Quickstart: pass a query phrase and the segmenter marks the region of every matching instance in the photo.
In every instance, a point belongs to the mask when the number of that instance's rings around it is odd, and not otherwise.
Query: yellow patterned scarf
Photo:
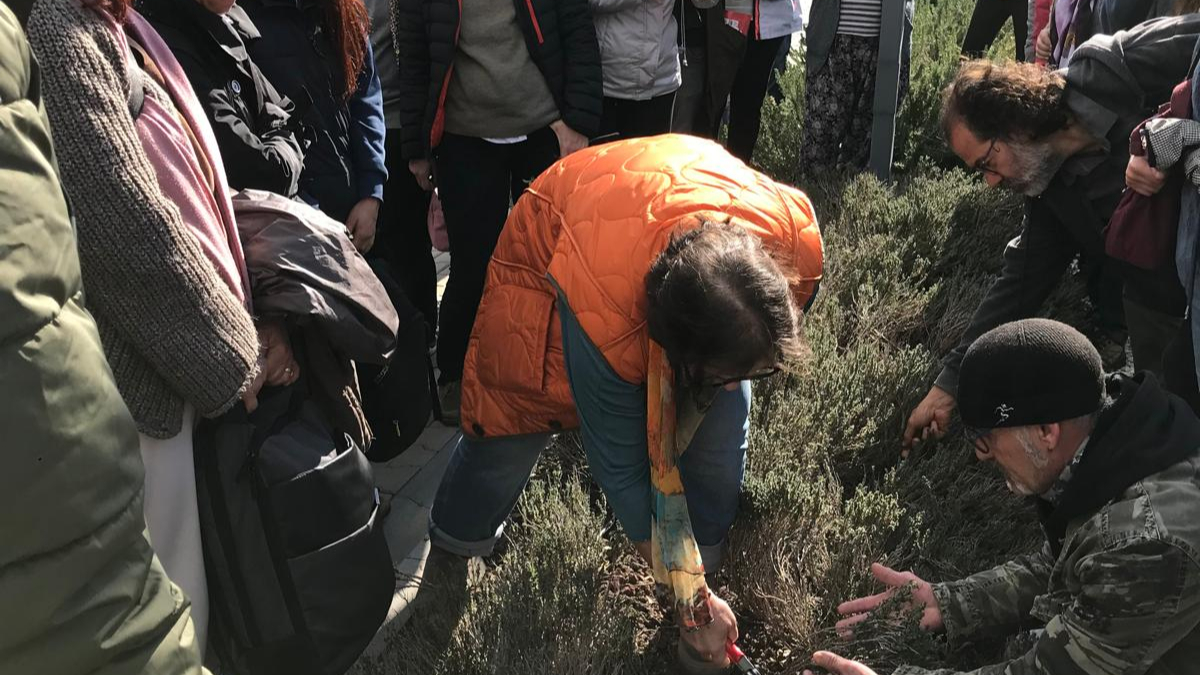
[[[650,339],[647,378],[648,419],[647,437],[650,462],[653,504],[652,527],[653,573],[656,581],[669,587],[674,594],[676,611],[684,628],[704,625],[711,621],[708,605],[709,591],[705,580],[703,563],[693,532],[677,460],[687,445],[677,438],[677,411],[674,373],[662,348]]]

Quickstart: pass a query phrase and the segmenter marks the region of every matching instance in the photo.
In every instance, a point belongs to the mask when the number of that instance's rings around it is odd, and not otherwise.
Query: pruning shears
[[[726,652],[728,657],[739,673],[746,675],[762,675],[758,669],[734,642],[729,642],[726,648]]]

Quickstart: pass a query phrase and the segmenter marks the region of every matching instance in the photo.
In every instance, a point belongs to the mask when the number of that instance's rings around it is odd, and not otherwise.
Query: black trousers
[[[603,101],[603,111],[599,141],[611,141],[630,138],[650,136],[671,132],[673,110],[676,94],[672,92],[645,100],[629,100],[604,96]]]
[[[388,176],[384,189],[384,200],[379,214],[376,243],[367,255],[384,259],[406,296],[421,313],[426,323],[428,341],[432,344],[437,323],[437,274],[427,224],[427,217],[430,195],[421,188],[402,157],[399,129],[388,129],[385,142]]]
[[[1018,61],[1025,62],[1025,47],[1028,31],[1028,0],[977,0],[961,49],[962,54],[970,58],[980,58],[997,37],[1005,22],[1011,17],[1014,26],[1015,48],[1015,56]]]
[[[1163,358],[1163,369],[1166,389],[1184,399],[1195,413],[1200,415],[1200,389],[1198,385],[1196,365],[1194,355],[1194,343],[1189,320],[1183,320],[1175,337],[1168,345]]]
[[[547,126],[528,135],[526,140],[512,144],[495,144],[482,139],[446,133],[436,151],[436,174],[451,250],[450,274],[440,307],[437,358],[442,384],[460,381],[470,334],[482,296],[488,266],[511,206],[530,182],[559,158],[560,152],[556,136]]]
[[[719,104],[714,108],[715,116],[711,121],[713,131],[711,137],[716,138],[721,124],[724,96],[729,93],[729,122],[726,145],[730,153],[746,162],[750,162],[759,134],[761,109],[767,90],[774,64],[784,37],[761,40],[745,37],[736,31],[722,25],[717,27],[716,35],[710,36],[708,60],[709,68],[709,85],[712,90],[712,100]],[[735,72],[731,66],[737,63]]]

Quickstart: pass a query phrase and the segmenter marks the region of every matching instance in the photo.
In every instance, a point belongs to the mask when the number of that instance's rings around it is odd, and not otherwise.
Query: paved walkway
[[[383,499],[391,499],[391,511],[382,525],[392,554],[397,583],[387,620],[351,673],[374,672],[373,663],[379,661],[389,636],[397,632],[408,618],[410,604],[416,596],[430,544],[427,532],[428,518],[434,495],[459,434],[458,430],[431,421],[416,443],[402,454],[387,463],[374,465],[376,483]],[[449,254],[435,251],[438,274],[438,299],[442,296],[449,270]]]

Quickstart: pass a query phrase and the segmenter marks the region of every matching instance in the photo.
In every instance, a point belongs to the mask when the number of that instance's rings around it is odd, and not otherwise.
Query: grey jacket
[[[826,62],[838,29],[840,17],[840,0],[813,0],[810,9],[810,16],[805,28],[806,44],[806,67],[809,73],[817,73]],[[905,16],[904,36],[902,44],[902,63],[908,63],[910,59],[914,6],[912,0],[905,0]]]
[[[678,40],[679,32],[673,13],[674,0],[589,0],[602,59],[603,87],[604,96],[628,100],[644,100],[670,93],[678,89],[681,83]]]
[[[1176,245],[1176,267],[1188,301],[1188,319],[1193,336],[1200,335],[1200,193],[1196,175],[1190,172],[1191,162],[1187,162],[1189,173],[1182,192],[1179,226]],[[1193,57],[1191,75],[1192,81],[1191,104],[1192,120],[1200,124],[1200,43]],[[1192,339],[1192,348],[1196,374],[1200,374],[1200,340]],[[1192,157],[1200,152],[1200,147],[1188,147],[1187,151]]]

